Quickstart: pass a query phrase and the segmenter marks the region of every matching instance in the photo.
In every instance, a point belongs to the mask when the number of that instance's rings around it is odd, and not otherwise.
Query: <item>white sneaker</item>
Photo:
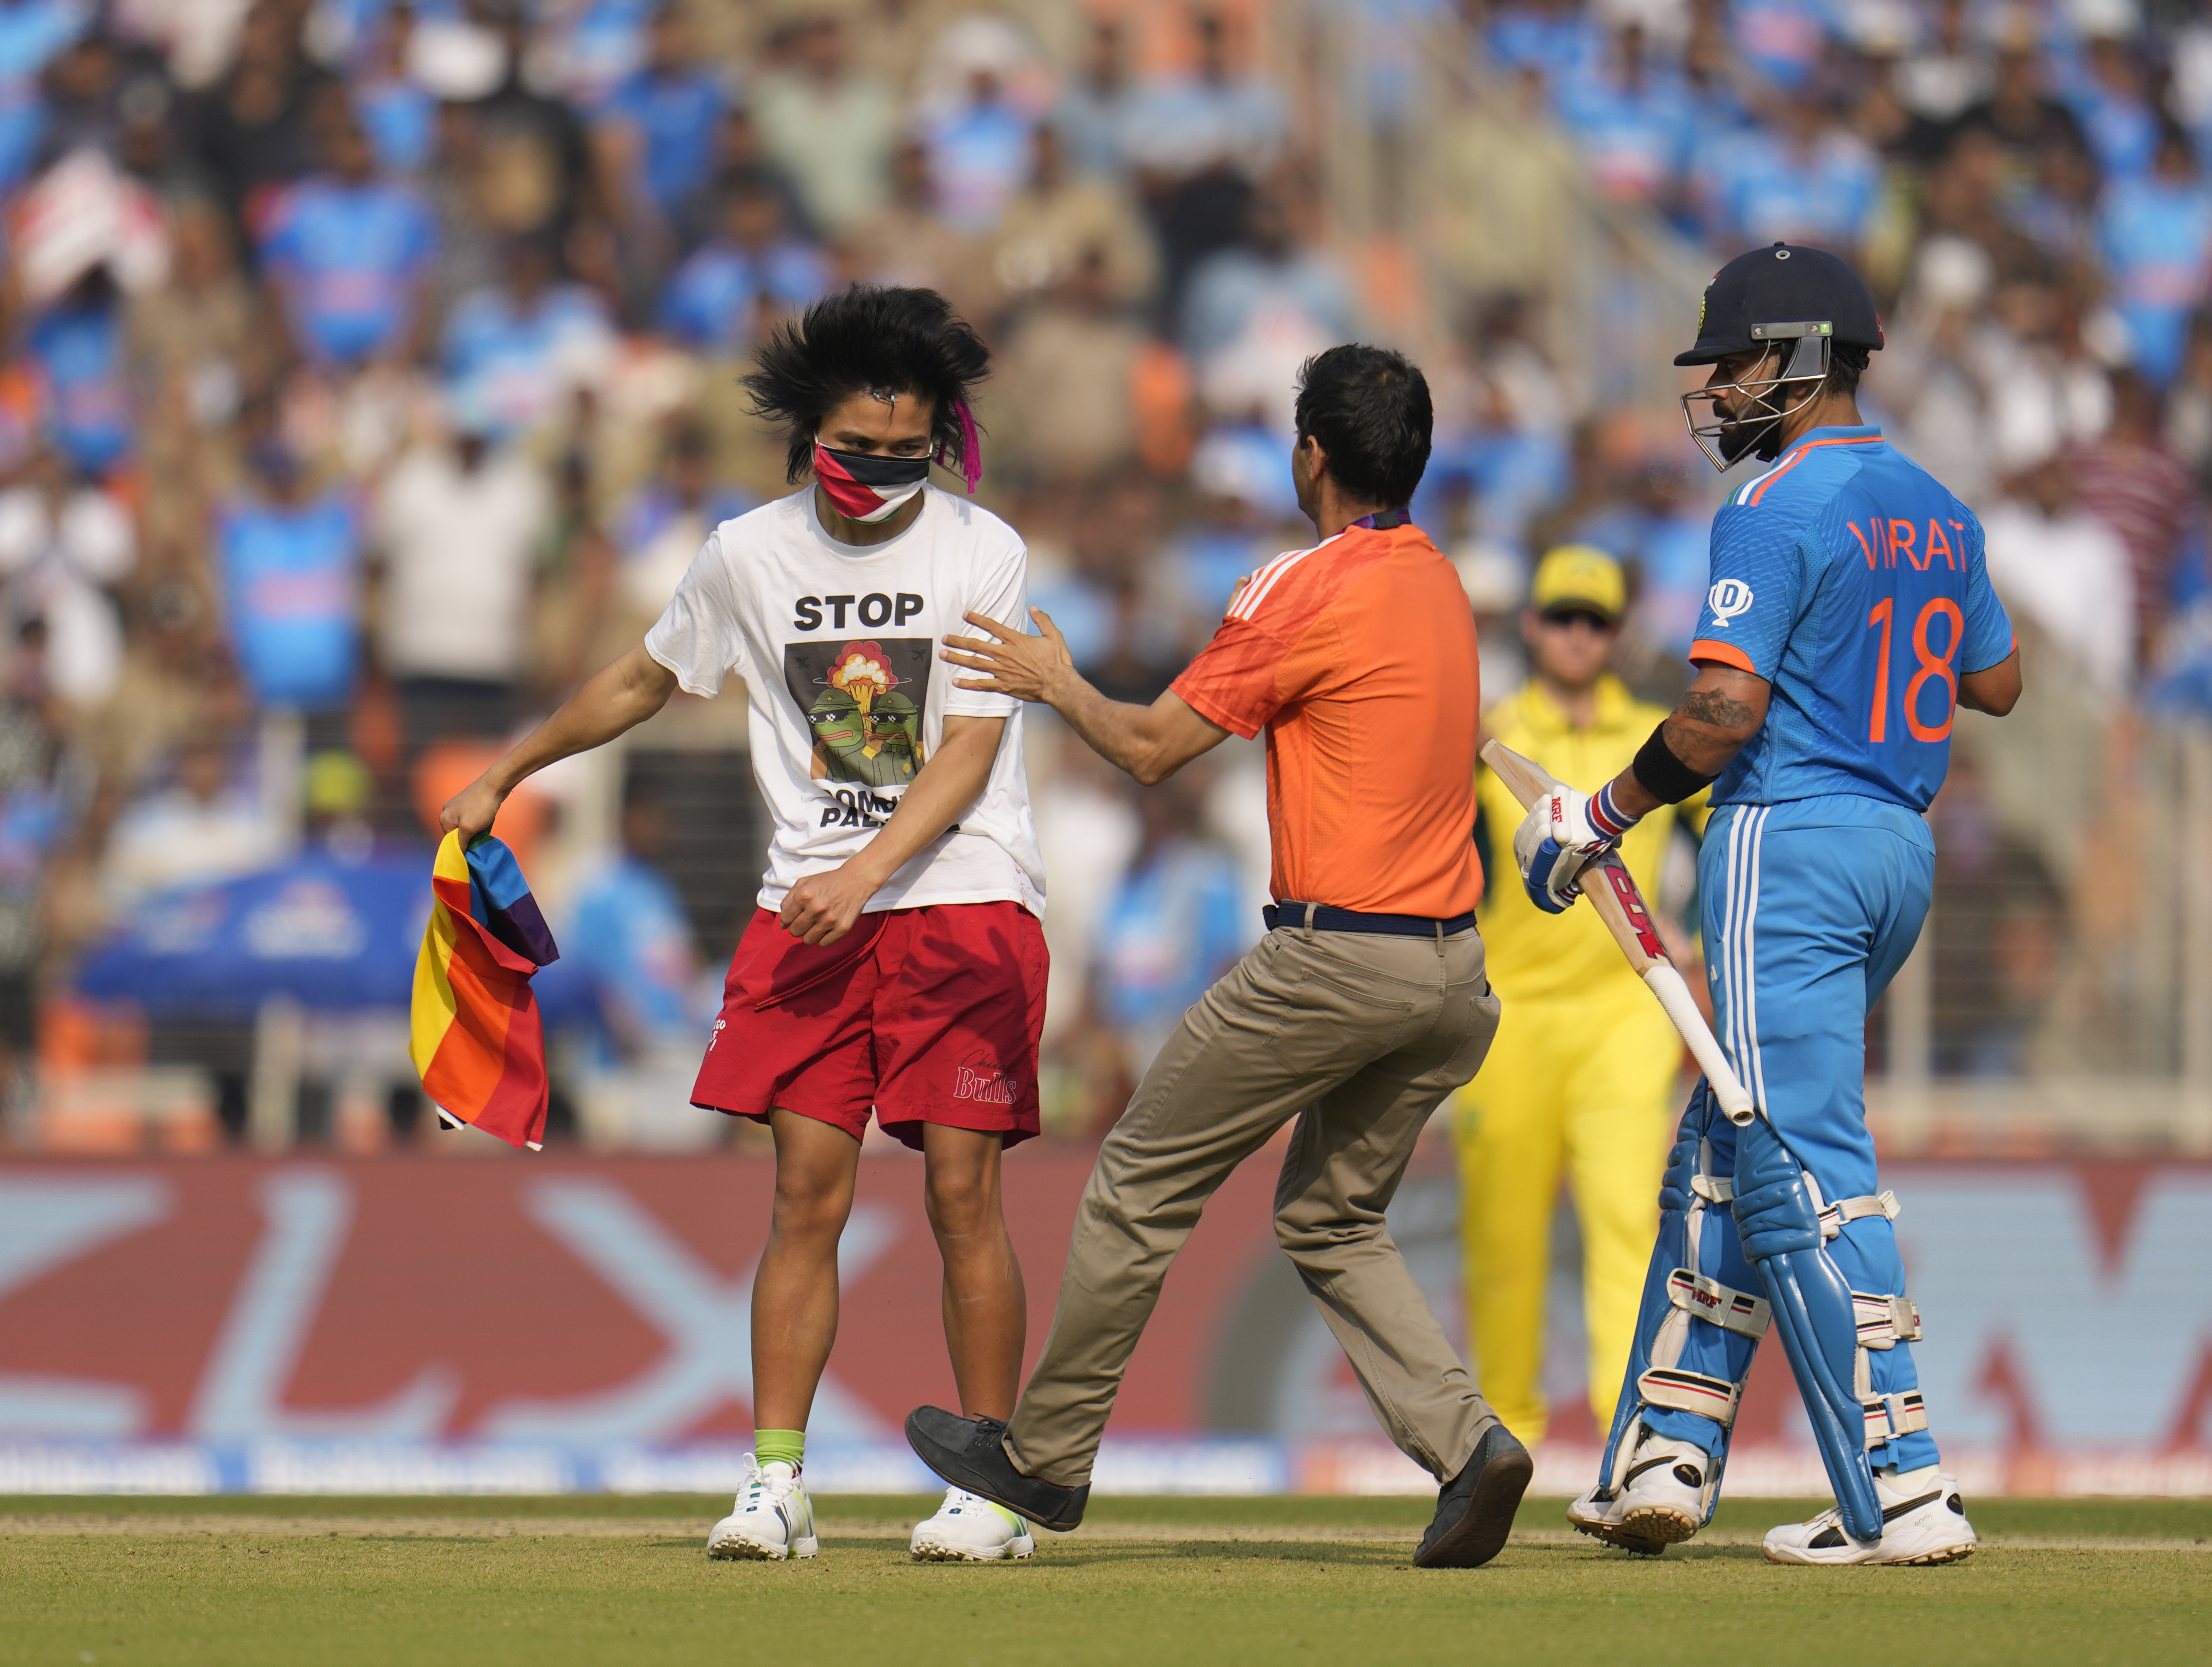
[[[1866,1543],[1853,1539],[1843,1527],[1839,1511],[1832,1506],[1804,1523],[1778,1526],[1765,1536],[1764,1554],[1771,1562],[1804,1565],[1847,1564],[1936,1565],[1960,1561],[1973,1554],[1978,1540],[1966,1516],[1954,1477],[1933,1473],[1933,1467],[1903,1478],[1888,1472],[1875,1473],[1876,1492],[1883,1507],[1883,1530],[1880,1540]]]
[[[980,1496],[956,1487],[950,1488],[936,1514],[915,1527],[909,1547],[915,1561],[991,1561],[1028,1558],[1035,1552],[1035,1542],[1027,1522]]]
[[[1607,1507],[1602,1522],[1585,1527],[1571,1509],[1570,1519],[1601,1539],[1644,1555],[1658,1555],[1667,1545],[1688,1540],[1698,1531],[1710,1514],[1714,1488],[1714,1468],[1708,1455],[1692,1443],[1646,1434],[1635,1449],[1622,1488]]]
[[[1663,1553],[1668,1542],[1625,1531],[1620,1520],[1621,1494],[1607,1494],[1601,1486],[1595,1486],[1567,1506],[1566,1517],[1574,1528],[1607,1544],[1642,1555],[1656,1556]]]
[[[749,1476],[735,1499],[732,1512],[711,1529],[706,1550],[710,1558],[769,1561],[815,1557],[819,1550],[811,1506],[795,1467],[779,1460],[760,1466],[748,1455]]]

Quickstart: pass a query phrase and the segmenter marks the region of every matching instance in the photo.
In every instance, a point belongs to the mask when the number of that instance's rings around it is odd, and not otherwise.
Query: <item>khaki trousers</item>
[[[1103,1145],[1079,1210],[1051,1331],[1007,1432],[1007,1451],[1023,1470],[1063,1487],[1085,1485],[1127,1363],[1155,1305],[1166,1272],[1216,1188],[1287,1121],[1297,1119],[1275,1195],[1275,1230],[1395,1444],[1441,1481],[1458,1474],[1495,1418],[1430,1310],[1383,1220],[1423,1127],[1441,1100],[1474,1075],[1498,1025],[1499,1005],[1487,983],[1479,934],[1424,939],[1324,932],[1276,928],[1193,1007],[1156,1059]]]

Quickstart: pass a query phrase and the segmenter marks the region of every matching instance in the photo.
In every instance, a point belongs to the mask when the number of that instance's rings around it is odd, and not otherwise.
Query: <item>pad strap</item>
[[[1646,1405],[1680,1410],[1706,1417],[1725,1428],[1732,1426],[1741,1400],[1741,1387],[1726,1380],[1678,1368],[1654,1367],[1644,1372],[1638,1379],[1638,1397]]]
[[[1710,1323],[1755,1340],[1764,1336],[1771,1320],[1770,1305],[1764,1299],[1730,1287],[1686,1268],[1677,1267],[1669,1273],[1667,1296],[1672,1305]],[[1866,1323],[1861,1319],[1861,1335],[1863,1346]]]
[[[1820,1211],[1820,1231],[1824,1240],[1835,1238],[1847,1223],[1878,1214],[1893,1221],[1900,1213],[1900,1206],[1893,1192],[1886,1189],[1875,1195],[1849,1198],[1826,1204]]]
[[[1917,1390],[1869,1398],[1862,1403],[1865,1420],[1865,1446],[1871,1448],[1903,1435],[1927,1430],[1929,1422],[1921,1393]]]
[[[1858,1346],[1863,1349],[1889,1350],[1899,1343],[1921,1341],[1923,1335],[1918,1306],[1903,1296],[1875,1296],[1853,1291],[1851,1296],[1856,1323]]]
[[[1698,1196],[1712,1204],[1726,1204],[1731,1202],[1735,1195],[1733,1178],[1696,1173],[1690,1177],[1690,1189]]]

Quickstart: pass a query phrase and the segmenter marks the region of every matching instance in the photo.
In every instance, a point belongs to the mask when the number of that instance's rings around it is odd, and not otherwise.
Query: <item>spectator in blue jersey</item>
[[[351,367],[373,358],[415,356],[437,249],[436,227],[431,211],[414,190],[380,179],[369,138],[350,110],[338,106],[322,127],[325,171],[287,190],[276,200],[262,230],[260,252],[264,270],[282,302],[296,344],[305,358],[325,367]]]
[[[2087,75],[2069,92],[2068,102],[2082,131],[2090,151],[2107,179],[2117,180],[2141,176],[2153,167],[2161,143],[2161,119],[2148,98],[2144,67],[2126,40],[2107,34],[2092,39],[2087,50]]]
[[[408,74],[408,49],[413,34],[414,7],[400,0],[372,25],[373,35],[364,54],[364,67],[350,79],[352,100],[384,170],[408,176],[421,172],[430,161],[435,137],[437,100]]]
[[[820,251],[792,232],[787,221],[785,197],[769,179],[755,177],[732,180],[724,188],[724,221],[720,234],[693,252],[669,279],[659,305],[659,327],[672,338],[701,350],[728,356],[750,345],[764,301],[775,313],[795,311],[828,291],[833,283],[830,264]]]
[[[1070,165],[1078,173],[1120,179],[1127,174],[1134,143],[1134,125],[1139,117],[1137,88],[1128,72],[1121,24],[1110,17],[1092,18],[1088,48],[1081,69],[1070,79],[1051,115],[1051,124],[1061,137]]]
[[[1310,323],[1325,342],[1348,339],[1354,332],[1354,305],[1351,285],[1335,262],[1293,234],[1287,205],[1278,192],[1270,191],[1255,194],[1246,211],[1242,240],[1211,256],[1192,273],[1183,312],[1183,346],[1194,362],[1233,349],[1257,323],[1264,325],[1275,312],[1292,312]]]
[[[76,471],[101,476],[125,460],[136,447],[136,417],[124,349],[125,324],[119,295],[106,266],[101,264],[86,273],[52,306],[36,316],[27,332],[26,345],[38,382],[42,420],[52,444]]]
[[[2144,375],[2161,387],[2172,380],[2181,362],[2190,314],[2207,295],[2207,259],[2212,259],[2212,194],[2203,179],[2192,145],[2184,130],[2169,124],[2160,137],[2153,167],[2141,177],[2115,179],[2107,186],[2098,209],[2095,232],[2098,252],[2111,273],[2115,306],[2128,331],[2130,358]]]
[[[1206,435],[1194,452],[1189,473],[1198,497],[1197,514],[1177,532],[1164,554],[1188,624],[1201,645],[1218,624],[1239,585],[1278,552],[1267,536],[1284,520],[1286,496],[1295,514],[1295,490],[1279,444],[1267,430],[1222,425]]]
[[[721,78],[701,64],[684,17],[675,5],[662,5],[648,27],[646,64],[617,88],[599,116],[601,131],[619,134],[629,149],[629,173],[665,220],[673,221],[686,198],[708,179],[714,159],[718,125],[731,100]]]
[[[530,429],[550,416],[565,394],[579,385],[594,385],[605,374],[617,343],[604,304],[591,289],[561,281],[557,252],[543,236],[512,238],[502,249],[501,283],[468,294],[456,305],[445,326],[442,358],[448,396],[494,439]]]
[[[1555,84],[1559,113],[1583,149],[1594,183],[1601,193],[1618,201],[1667,206],[1677,193],[1688,164],[1692,143],[1694,106],[1679,76],[1669,67],[1651,63],[1643,25],[1632,18],[1616,32],[1607,59],[1589,75]]]
[[[341,709],[352,696],[358,656],[361,545],[357,513],[343,494],[314,494],[298,460],[283,443],[271,437],[258,441],[249,453],[252,488],[218,510],[214,530],[214,555],[232,646],[244,678],[258,705],[315,714]]]
[[[1531,3],[1502,7],[1492,15],[1486,37],[1490,58],[1502,70],[1536,69],[1552,88],[1565,88],[1581,77],[1594,64],[1602,52],[1602,39],[1595,25],[1570,0],[1534,0]]]
[[[957,230],[969,235],[984,235],[995,229],[1008,204],[1024,183],[1030,169],[1032,122],[1010,103],[999,75],[991,68],[979,67],[969,74],[967,99],[930,125],[923,137],[937,192],[939,216]]]
[[[560,80],[570,102],[583,110],[598,112],[647,58],[649,26],[659,6],[655,0],[584,0],[583,5],[567,7],[568,21],[541,23],[541,46],[547,26],[559,32],[554,52],[561,66]]]
[[[1136,106],[1131,133],[1133,161],[1170,179],[1182,179],[1223,169],[1254,181],[1268,173],[1279,155],[1287,133],[1288,113],[1282,88],[1257,71],[1239,70],[1232,62],[1228,27],[1221,15],[1203,11],[1194,18],[1199,57],[1195,74],[1164,77],[1146,84]]]
[[[621,849],[611,862],[586,881],[577,902],[574,922],[560,937],[563,950],[590,977],[615,1053],[629,1058],[647,1054],[657,1041],[693,1033],[702,1021],[692,989],[698,961],[690,924],[677,888],[654,862],[665,847],[665,812],[658,800],[633,788],[624,799],[621,818]]]
[[[1877,159],[1867,146],[1836,119],[1821,100],[1810,95],[1787,101],[1783,129],[1763,143],[1731,145],[1714,158],[1719,176],[1708,183],[1710,213],[1722,240],[1755,243],[1794,240],[1847,253],[1854,252],[1868,234],[1878,201],[1881,179]]]
[[[665,610],[704,541],[718,526],[754,507],[751,499],[717,483],[712,436],[696,423],[684,423],[666,436],[658,475],[639,489],[620,512],[612,528],[620,558],[615,599],[620,608],[650,619]]]
[[[1093,939],[1097,1017],[1121,1037],[1132,1074],[1140,1074],[1186,1012],[1241,956],[1257,935],[1249,925],[1237,863],[1229,852],[1203,838],[1194,786],[1178,776],[1136,797],[1142,831],[1139,849],[1104,907]]]
[[[30,170],[46,126],[47,113],[39,79],[50,61],[83,32],[89,20],[84,9],[69,0],[0,0],[0,189],[13,188]]]
[[[1796,93],[1806,87],[1820,60],[1834,27],[1836,9],[1822,0],[1749,0],[1734,9],[1732,27],[1736,52],[1748,68],[1785,92]]]

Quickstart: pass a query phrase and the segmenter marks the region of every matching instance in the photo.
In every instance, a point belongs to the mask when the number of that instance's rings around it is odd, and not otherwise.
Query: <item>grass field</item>
[[[1726,1506],[1706,1536],[1654,1562],[1602,1549],[1565,1531],[1558,1500],[1531,1501],[1505,1554],[1478,1572],[1417,1572],[1408,1556],[1430,1507],[1413,1499],[1100,1500],[1075,1536],[1046,1536],[1026,1564],[978,1567],[911,1564],[904,1534],[926,1500],[842,1496],[818,1500],[823,1551],[811,1564],[712,1563],[702,1555],[704,1528],[727,1504],[694,1498],[0,1500],[0,1664],[223,1664],[349,1667],[353,1664],[775,1663],[777,1667],[1095,1664],[1501,1663],[1837,1662],[2124,1664],[2212,1661],[2212,1501],[1984,1501],[1973,1512],[1985,1549],[1948,1569],[1805,1570],[1765,1565],[1755,1547],[1765,1526],[1813,1508],[1760,1500]]]

